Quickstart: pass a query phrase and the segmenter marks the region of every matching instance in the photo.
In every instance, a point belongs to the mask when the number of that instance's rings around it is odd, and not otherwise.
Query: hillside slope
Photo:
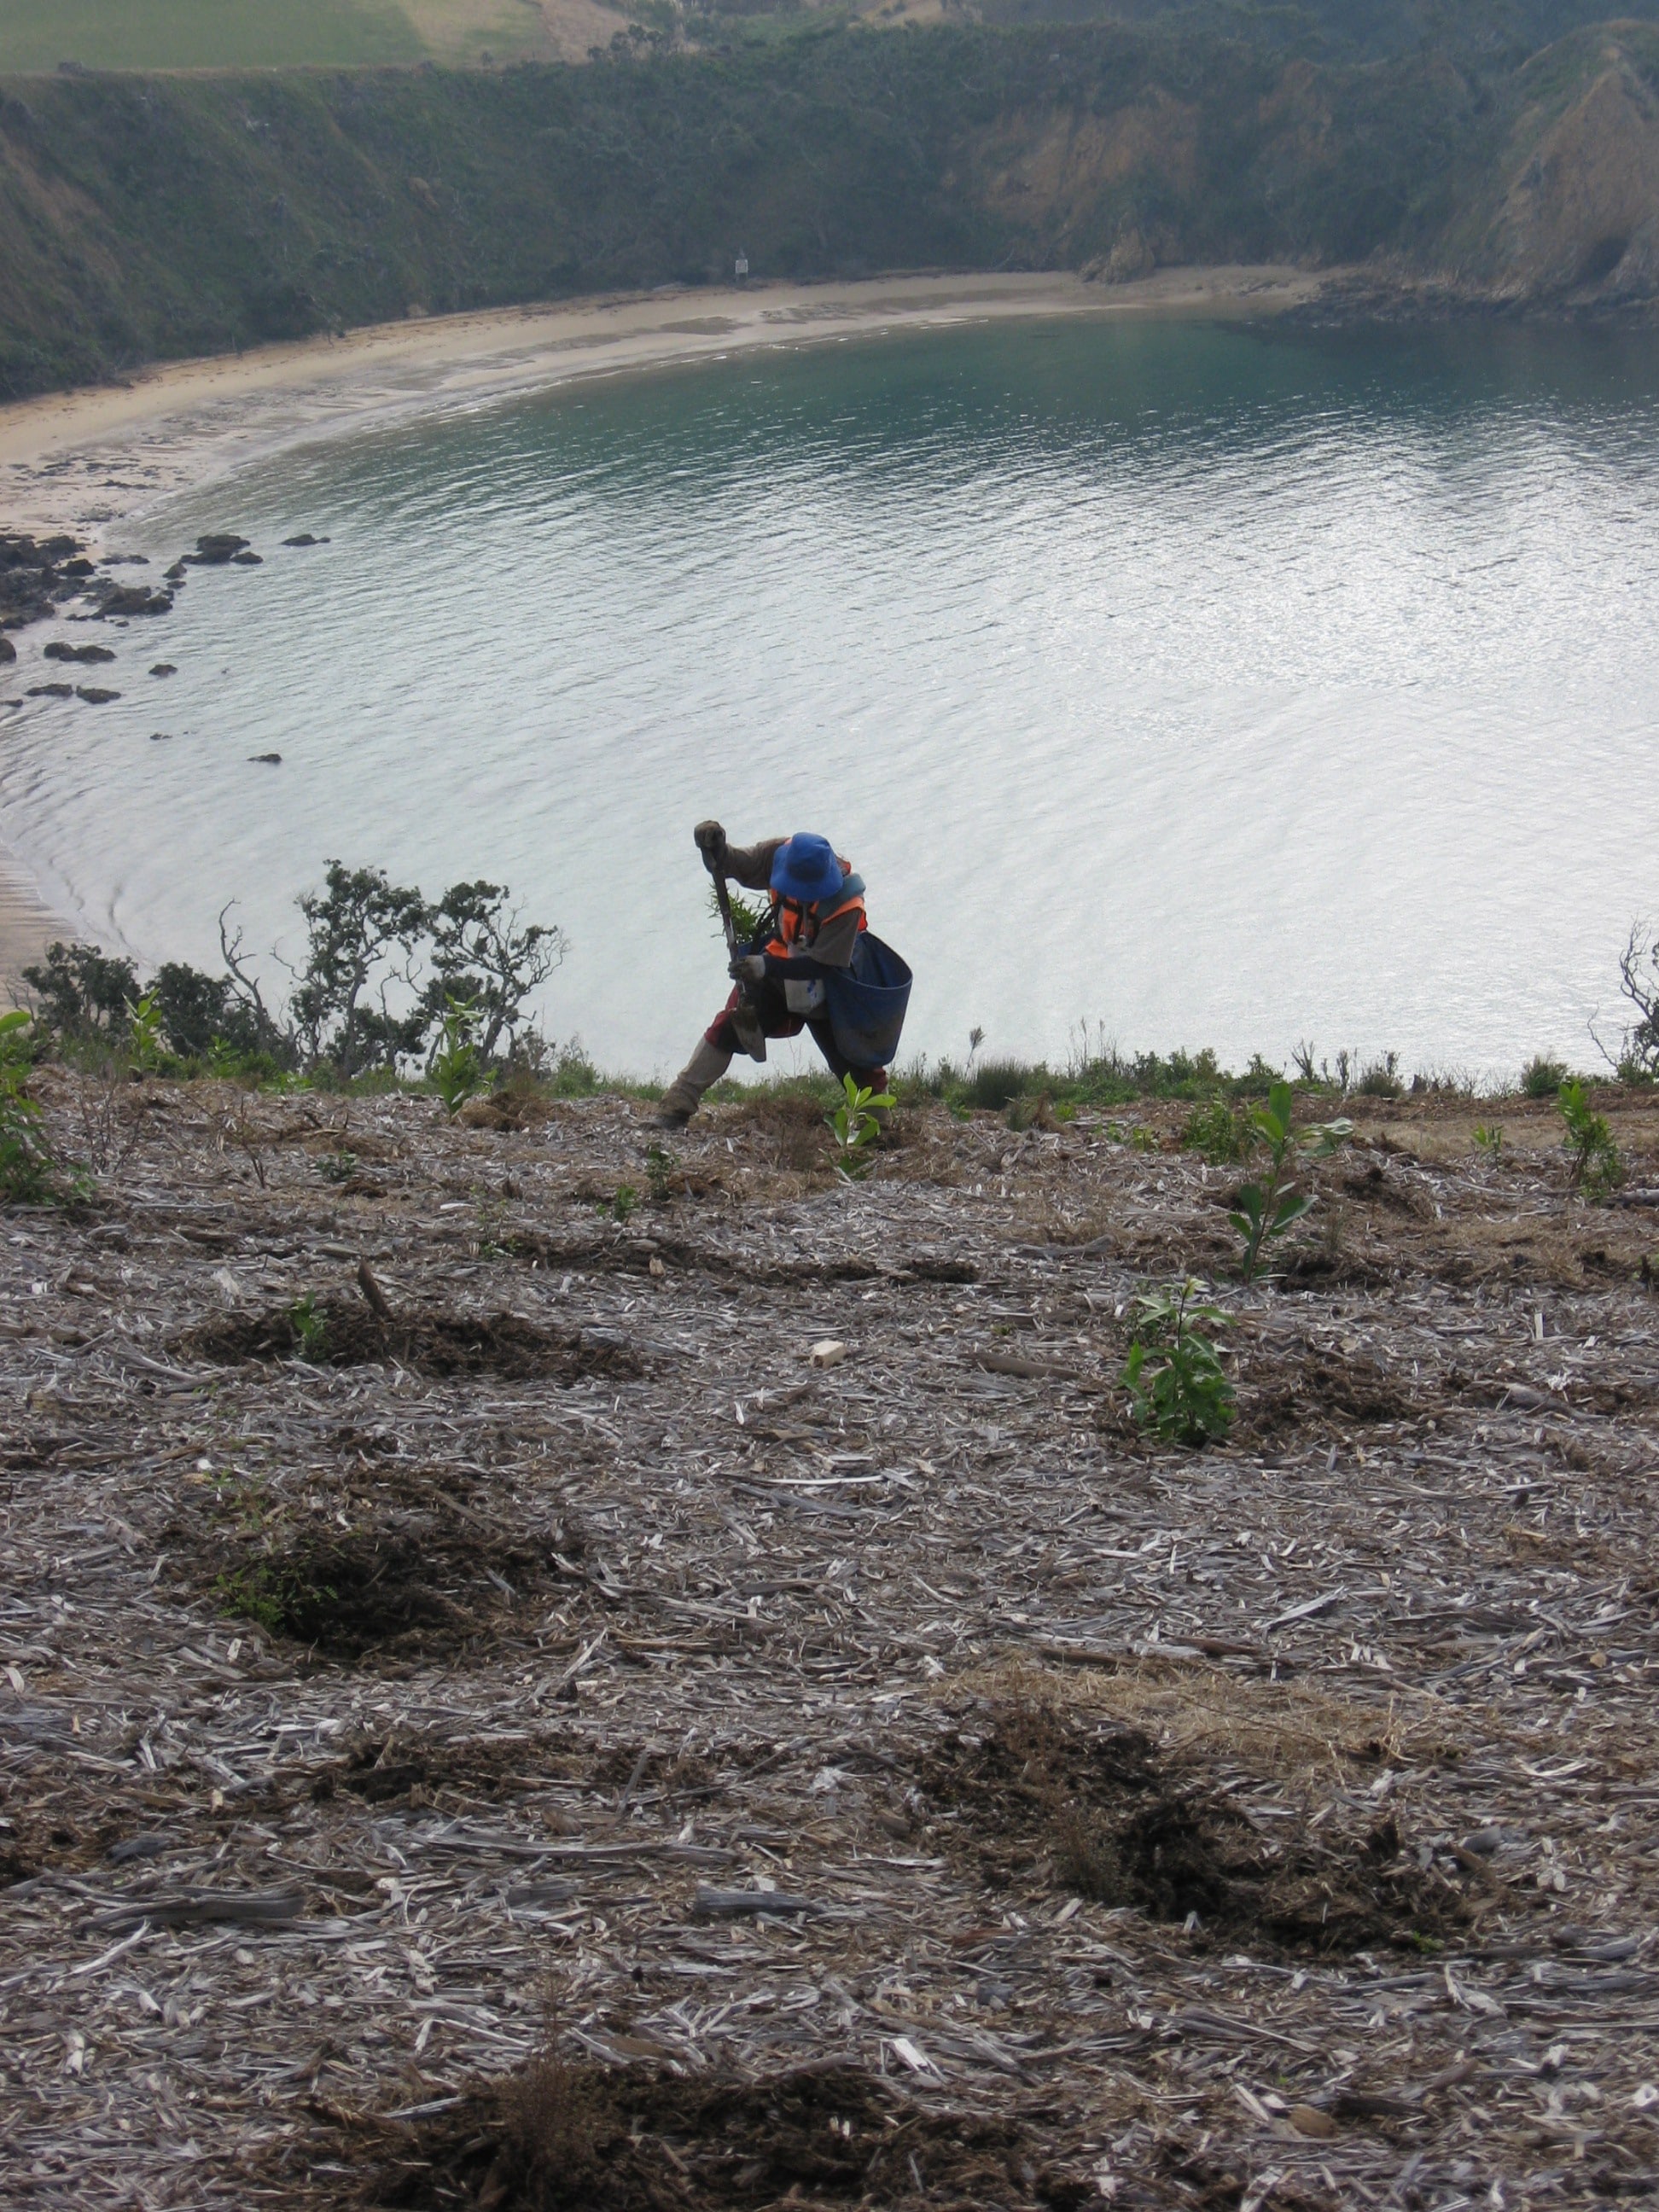
[[[1431,52],[1343,71],[1213,40],[1101,26],[1007,31],[955,27],[888,36],[844,29],[727,54],[665,54],[483,74],[429,70],[149,78],[86,75],[0,81],[0,392],[10,397],[143,362],[404,315],[713,276],[745,249],[756,275],[802,276],[908,267],[1085,268],[1107,277],[1179,261],[1295,258],[1316,265],[1382,256],[1516,300],[1628,301],[1652,291],[1659,170],[1653,115],[1659,33],[1634,24],[1578,34],[1494,82]]]

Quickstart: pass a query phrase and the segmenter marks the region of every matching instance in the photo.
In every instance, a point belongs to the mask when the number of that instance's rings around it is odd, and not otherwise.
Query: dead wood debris
[[[1125,1428],[1115,1387],[1132,1292],[1224,1258],[1232,1173],[1121,1144],[1103,1120],[1023,1132],[922,1112],[863,1185],[834,1182],[805,1110],[723,1109],[657,1162],[643,1112],[612,1099],[560,1105],[536,1127],[452,1127],[430,1101],[243,1100],[223,1086],[135,1085],[98,1204],[5,1216],[0,1273],[0,2042],[9,2201],[32,2207],[714,2206],[1303,2207],[1595,2203],[1659,2190],[1654,1347],[1650,1218],[1570,1199],[1548,1109],[1508,1109],[1502,1158],[1478,1156],[1458,1101],[1402,1103],[1340,1158],[1277,1286],[1230,1291],[1240,1421],[1224,1449],[1164,1453]],[[1659,1183],[1659,1109],[1632,1097],[1614,1115],[1639,1190]],[[46,1079],[49,1111],[82,1127],[67,1079]],[[1138,1116],[1172,1142],[1181,1109]]]

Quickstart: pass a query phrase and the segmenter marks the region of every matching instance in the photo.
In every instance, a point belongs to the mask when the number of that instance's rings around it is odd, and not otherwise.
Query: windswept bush
[[[136,967],[129,958],[105,955],[98,945],[54,941],[41,961],[22,969],[23,979],[36,996],[33,1016],[41,1032],[59,1038],[109,1037],[124,1032],[140,989]]]
[[[107,956],[95,945],[57,943],[23,976],[36,994],[35,1019],[43,1036],[126,1051],[142,1025],[142,1050],[134,1063],[149,1068],[207,1066],[217,1073],[272,1077],[297,1069],[343,1081],[396,1078],[408,1064],[444,1054],[446,1030],[465,1009],[470,1088],[514,1065],[540,1070],[550,1049],[530,1024],[531,1000],[562,961],[566,942],[556,927],[521,922],[506,887],[480,881],[453,885],[434,905],[416,887],[395,884],[380,867],[349,868],[331,859],[322,888],[297,901],[307,927],[305,955],[283,1004],[269,1005],[227,907],[218,918],[224,970],[216,975],[181,963],[164,963],[144,987],[131,960]],[[568,1051],[557,1065],[560,1076],[597,1082],[580,1057]]]

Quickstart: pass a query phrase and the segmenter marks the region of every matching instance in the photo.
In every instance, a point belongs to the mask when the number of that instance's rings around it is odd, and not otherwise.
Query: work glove
[[[764,980],[766,974],[766,961],[764,954],[754,954],[734,957],[728,965],[728,973],[732,979],[740,983],[757,984]]]
[[[719,821],[708,820],[698,823],[694,831],[694,840],[710,872],[716,872],[726,858],[727,848],[726,834]]]

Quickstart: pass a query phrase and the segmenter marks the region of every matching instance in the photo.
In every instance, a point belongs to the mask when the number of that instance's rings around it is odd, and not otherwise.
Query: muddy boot
[[[670,1128],[684,1128],[696,1111],[706,1091],[726,1073],[732,1055],[717,1048],[704,1038],[699,1043],[689,1063],[662,1097],[656,1118],[659,1125]]]

